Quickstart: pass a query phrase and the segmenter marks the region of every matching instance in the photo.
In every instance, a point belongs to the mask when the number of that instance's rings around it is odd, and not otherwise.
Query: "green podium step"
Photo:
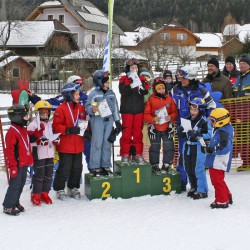
[[[153,173],[152,172],[151,185],[152,183],[151,190],[151,195],[169,194],[172,191],[176,191],[176,193],[181,193],[181,177],[180,173],[179,173],[173,169],[172,169],[166,174],[157,175]]]
[[[95,178],[90,174],[85,174],[85,194],[90,200],[95,199],[105,199],[110,197],[115,198],[121,197],[121,176],[116,174],[112,176],[103,176],[96,178]]]
[[[114,176],[108,176],[94,177],[90,174],[85,174],[85,194],[90,200],[95,199],[105,199],[110,197],[115,198],[121,197],[122,198],[128,198],[137,197],[150,194],[153,195],[168,194],[172,191],[176,191],[176,193],[181,193],[181,176],[176,170],[172,169],[166,174],[157,175],[152,173],[151,165],[147,163],[143,165],[135,164],[137,163],[125,164],[121,163],[121,161],[116,161],[114,165]]]
[[[151,165],[147,164],[141,165],[134,163],[128,164],[124,164],[120,162],[122,161],[116,161],[114,167],[114,171],[122,176],[121,188],[122,190],[122,198],[129,198],[141,196],[151,194],[151,175],[152,171],[151,169]]]

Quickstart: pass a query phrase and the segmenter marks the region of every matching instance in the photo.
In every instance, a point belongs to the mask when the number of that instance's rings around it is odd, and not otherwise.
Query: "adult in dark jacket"
[[[231,84],[234,84],[237,78],[240,74],[240,70],[239,72],[236,68],[235,58],[231,56],[229,56],[225,58],[225,65],[223,69],[222,74],[229,78],[231,82]]]
[[[131,151],[135,151],[133,156],[133,160],[138,163],[143,164],[144,160],[142,156],[143,148],[143,143],[142,141],[143,137],[142,133],[144,116],[144,95],[148,95],[149,82],[147,82],[146,78],[142,76],[139,77],[142,84],[141,86],[133,87],[133,82],[132,75],[134,72],[138,73],[139,60],[132,58],[126,64],[125,71],[126,75],[122,76],[119,81],[119,91],[121,95],[121,102],[120,111],[122,118],[122,128],[123,126],[122,135],[120,141],[120,154],[122,158],[122,162],[129,163],[130,159],[130,155]]]
[[[208,61],[207,65],[208,69],[208,73],[206,77],[202,80],[203,83],[210,82],[212,89],[213,92],[218,91],[222,93],[222,99],[231,98],[232,98],[232,86],[230,81],[228,77],[225,76],[220,72],[219,67],[219,63],[217,59],[216,58],[212,58]]]
[[[250,55],[246,54],[243,54],[240,59],[239,62],[239,66],[241,74],[240,75],[236,80],[235,84],[233,86],[233,92],[235,97],[249,96],[250,94]]]

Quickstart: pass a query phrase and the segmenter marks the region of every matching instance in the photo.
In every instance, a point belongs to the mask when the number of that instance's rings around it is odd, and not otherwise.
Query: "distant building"
[[[61,0],[57,1],[48,1],[43,3],[34,9],[30,15],[25,19],[29,21],[40,20],[52,20],[56,19],[64,25],[73,35],[80,49],[93,48],[101,48],[105,46],[108,29],[108,17],[104,13],[94,6],[91,2],[82,0]],[[120,43],[120,35],[124,35],[123,31],[113,22],[113,45],[118,47]]]

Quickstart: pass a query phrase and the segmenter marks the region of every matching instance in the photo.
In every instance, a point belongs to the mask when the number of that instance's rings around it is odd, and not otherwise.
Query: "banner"
[[[108,13],[109,21],[108,28],[107,39],[104,53],[103,68],[104,71],[109,71],[110,73],[110,88],[112,85],[112,66],[111,62],[112,52],[112,34],[113,18],[113,14],[114,0],[109,0],[108,7]]]

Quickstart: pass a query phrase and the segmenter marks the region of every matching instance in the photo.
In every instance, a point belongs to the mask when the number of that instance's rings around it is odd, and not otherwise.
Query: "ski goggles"
[[[78,79],[76,80],[72,83],[79,84],[81,87],[84,83],[82,79]]]
[[[207,118],[208,122],[209,120],[212,125],[213,127],[216,123],[217,121],[213,116],[212,118],[211,116]]]
[[[177,69],[177,73],[176,71],[177,77],[184,78],[189,74],[187,72],[180,69]]]
[[[139,64],[139,60],[134,58],[131,58],[133,59],[129,59],[127,62],[127,65],[132,66],[130,65],[137,64],[135,65]]]
[[[47,114],[51,113],[51,110],[49,109],[40,109],[39,112],[41,114]]]
[[[154,79],[154,84],[158,84],[161,83],[165,84],[165,82],[163,78],[162,77],[158,77]]]
[[[73,87],[65,89],[62,90],[61,93],[73,91],[80,91],[81,87],[79,84],[75,84]]]

